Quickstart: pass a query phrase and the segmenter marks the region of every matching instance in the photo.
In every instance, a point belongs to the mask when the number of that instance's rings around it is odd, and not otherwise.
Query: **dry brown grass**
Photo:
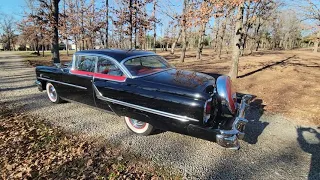
[[[274,51],[262,50],[264,51],[255,52],[251,55],[247,55],[240,58],[239,71],[239,77],[234,83],[239,92],[252,94],[263,101],[264,108],[267,112],[283,114],[299,124],[313,124],[320,125],[320,100],[319,96],[320,92],[320,53],[316,54],[306,50],[278,51]],[[229,72],[231,55],[224,53],[221,59],[217,58],[215,53],[210,49],[205,49],[201,60],[196,60],[196,51],[192,50],[187,50],[186,58],[184,63],[179,62],[180,53],[178,50],[173,56],[167,51],[157,51],[158,54],[163,56],[178,68],[192,70],[207,73],[212,75],[217,74],[226,74]],[[26,57],[23,59],[30,60],[29,63],[33,65],[38,64],[51,64],[49,54],[46,58],[38,57]],[[62,62],[70,61],[72,56],[66,56],[64,51],[61,56]]]
[[[305,50],[279,51],[266,51],[255,52],[251,55],[247,55],[240,58],[239,71],[239,77],[234,83],[239,92],[252,94],[263,101],[264,108],[267,112],[283,114],[299,124],[320,124],[320,83],[320,53],[316,54]],[[212,50],[205,50],[204,55],[201,61],[195,59],[195,51],[188,52],[185,63],[179,63],[178,60],[180,54],[170,55],[169,52],[161,52],[160,55],[164,56],[172,62],[179,68],[203,72],[210,74],[228,74],[230,66],[230,55],[224,54],[220,60],[213,55]]]

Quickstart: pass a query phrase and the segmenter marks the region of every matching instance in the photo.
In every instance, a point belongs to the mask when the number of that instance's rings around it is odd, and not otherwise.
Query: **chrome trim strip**
[[[131,78],[134,78],[132,79],[136,78],[143,77],[159,73],[165,71],[172,69],[175,69],[175,67],[173,67],[161,70],[161,71],[154,72],[152,73],[139,76],[133,76],[129,71],[124,64],[127,61],[131,59],[137,58],[140,57],[154,56],[158,56],[158,57],[162,58],[162,60],[167,62],[169,64],[166,59],[161,56],[154,53],[151,53],[149,54],[138,55],[134,56],[128,57],[122,60],[121,61],[120,63],[123,67],[124,68],[130,73]]]
[[[126,61],[130,59],[137,58],[137,57],[152,56],[160,56],[155,53],[151,52],[148,54],[144,54],[132,56],[126,58],[120,61],[120,64],[122,64]]]
[[[162,116],[178,120],[184,122],[190,121],[194,121],[198,122],[200,120],[195,119],[185,116],[178,115],[170,113],[157,110],[141,106],[125,102],[110,98],[106,97],[102,95],[94,84],[93,85],[94,89],[96,93],[96,95],[98,99],[110,102],[121,105],[125,106],[139,110],[151,113]]]
[[[76,85],[63,82],[54,80],[41,77],[38,77],[36,78],[44,80],[57,83],[69,86],[75,87],[81,89],[86,89],[88,88]]]

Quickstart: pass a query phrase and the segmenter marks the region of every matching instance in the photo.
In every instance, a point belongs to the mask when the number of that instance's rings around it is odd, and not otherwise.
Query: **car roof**
[[[156,55],[155,53],[150,51],[134,50],[115,49],[114,49],[95,49],[91,50],[86,50],[78,51],[74,54],[90,54],[105,55],[111,57],[119,62],[120,62],[124,59],[137,56],[142,56],[147,55],[145,56],[152,55]]]

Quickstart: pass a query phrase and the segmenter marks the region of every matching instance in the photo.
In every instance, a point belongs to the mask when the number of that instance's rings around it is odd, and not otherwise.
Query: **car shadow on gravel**
[[[263,114],[265,110],[264,109],[265,105],[263,105],[263,100],[261,99],[253,99],[251,103],[250,102],[250,107],[247,111],[246,115],[246,119],[249,121],[246,126],[245,133],[244,141],[250,144],[256,144],[258,141],[258,137],[262,134],[264,130],[269,124],[268,122],[264,122],[260,121],[260,119]]]
[[[320,131],[320,127],[317,128],[318,130],[315,129],[310,127],[298,127],[297,130],[297,140],[299,144],[301,149],[311,155],[310,170],[309,169],[308,179],[311,180],[316,179],[320,179],[320,135],[319,131]]]

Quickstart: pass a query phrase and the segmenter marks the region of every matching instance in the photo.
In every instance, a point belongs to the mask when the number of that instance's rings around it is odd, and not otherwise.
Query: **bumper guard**
[[[243,139],[245,134],[244,132],[245,126],[248,121],[245,117],[245,112],[247,108],[252,97],[251,95],[244,95],[241,100],[241,102],[238,106],[237,116],[235,117],[234,121],[230,130],[221,130],[219,131],[221,132],[216,135],[216,142],[221,146],[229,149],[233,149],[238,150],[240,147],[239,143],[239,139]]]
[[[37,86],[39,91],[42,92],[43,90],[43,88],[41,87],[43,87],[41,82],[37,80],[36,79],[35,83]]]

